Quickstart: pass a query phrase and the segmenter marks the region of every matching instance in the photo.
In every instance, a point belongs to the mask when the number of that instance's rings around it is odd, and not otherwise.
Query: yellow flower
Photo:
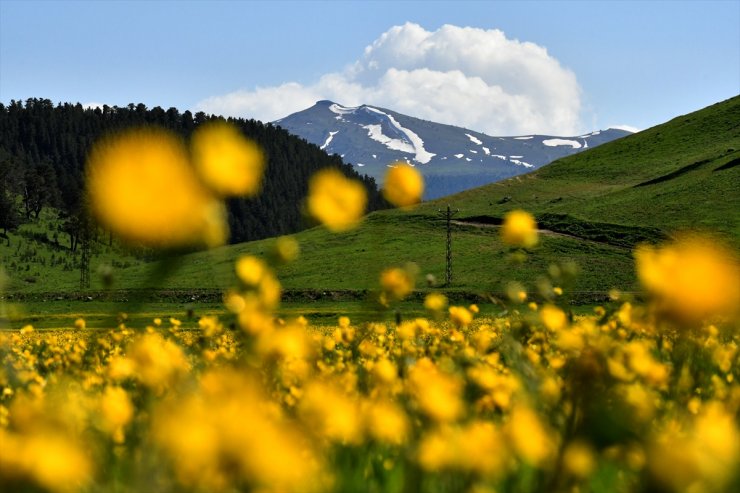
[[[133,342],[129,351],[129,357],[134,363],[136,370],[136,376],[143,384],[163,391],[165,386],[171,384],[182,374],[190,369],[190,365],[180,347],[170,340],[166,340],[159,335],[155,333],[142,336]]]
[[[411,293],[414,287],[414,279],[408,271],[400,268],[392,268],[384,270],[381,274],[380,283],[383,291],[386,295],[386,299],[390,301],[397,300],[401,300]]]
[[[335,169],[324,169],[315,173],[311,178],[309,184],[309,195],[307,201],[307,206],[309,214],[322,223],[333,232],[340,232],[354,228],[360,221],[365,211],[367,200],[366,192],[362,184],[358,181],[346,178],[341,172]]]
[[[101,411],[101,415],[103,419],[102,428],[113,436],[115,441],[119,443],[124,441],[123,428],[132,420],[135,409],[126,391],[120,387],[107,387],[101,399],[100,405]]]
[[[555,452],[555,445],[548,431],[542,423],[535,412],[525,407],[518,407],[513,410],[511,418],[506,427],[508,435],[517,454],[525,461],[535,466],[540,465]]]
[[[82,448],[62,434],[38,430],[30,435],[20,435],[0,430],[0,485],[10,479],[11,490],[15,478],[29,477],[46,490],[61,493],[79,491],[90,481],[92,474],[92,465]]]
[[[501,231],[502,240],[507,244],[519,247],[530,248],[536,245],[538,241],[537,225],[534,218],[530,213],[520,210],[514,210],[505,215],[503,225]]]
[[[377,380],[382,383],[389,384],[395,382],[398,377],[398,372],[396,366],[392,362],[387,359],[379,359],[372,368],[373,374]]]
[[[298,325],[293,325],[281,329],[262,333],[256,348],[259,353],[268,356],[272,355],[288,359],[305,359],[309,357],[312,350],[311,341],[305,329]]]
[[[592,473],[596,466],[596,458],[593,448],[586,442],[578,440],[571,443],[567,446],[563,454],[563,465],[566,471],[578,478],[586,478]]]
[[[409,373],[408,382],[411,392],[422,411],[428,416],[438,422],[448,422],[456,419],[465,411],[461,399],[462,383],[458,378],[441,372],[430,359],[425,358],[418,361]]]
[[[235,266],[237,275],[239,279],[245,286],[252,287],[258,286],[263,279],[269,274],[268,269],[264,262],[259,258],[252,256],[243,256],[238,259]]]
[[[393,164],[386,174],[383,190],[383,194],[385,199],[392,204],[399,207],[407,207],[412,206],[420,202],[424,191],[424,181],[422,176],[414,167],[402,162],[398,162]]]
[[[740,268],[736,257],[721,245],[706,238],[694,237],[686,237],[660,247],[644,246],[638,247],[635,253],[638,276],[642,284],[653,296],[658,311],[682,322],[696,322],[713,315],[728,316],[736,315],[740,304]]]
[[[567,318],[565,313],[559,308],[552,305],[544,305],[540,312],[540,316],[544,325],[551,331],[556,332],[567,326]]]
[[[525,287],[521,283],[517,282],[509,282],[506,287],[506,294],[509,299],[514,302],[519,303],[523,303],[527,298],[527,293]]]
[[[447,305],[448,301],[445,295],[438,293],[430,293],[425,297],[424,304],[425,308],[430,311],[435,312],[441,312]]]
[[[271,252],[273,259],[279,263],[288,263],[294,261],[299,256],[300,248],[298,241],[289,236],[284,236],[277,239]]]
[[[223,121],[217,121],[200,126],[193,135],[191,143],[191,149],[195,166],[205,184],[212,190],[221,196],[255,195],[259,192],[265,163],[264,154],[257,144],[245,138],[237,127]]]
[[[656,436],[648,451],[649,455],[648,467],[655,478],[664,485],[675,491],[734,491],[730,485],[737,476],[737,465],[740,458],[740,431],[735,420],[735,411],[729,411],[719,402],[709,402],[701,414],[695,417],[692,428],[685,430],[668,429]]]
[[[393,403],[387,402],[379,402],[368,405],[366,411],[366,416],[367,424],[370,434],[378,441],[394,445],[400,445],[405,441],[409,427],[408,420],[403,410]]]
[[[494,476],[504,471],[509,457],[503,438],[499,430],[490,422],[476,420],[461,428],[447,426],[425,433],[420,442],[418,452],[418,460],[423,469],[430,471],[438,471],[444,469],[454,469],[473,472],[486,476]]]
[[[177,478],[185,488],[207,491],[230,491],[235,483],[248,485],[247,489],[258,491],[320,491],[320,464],[310,445],[296,427],[282,415],[281,410],[272,404],[254,379],[245,371],[218,371],[205,374],[200,381],[200,387],[183,394],[176,400],[158,405],[153,414],[152,429],[154,441],[170,457]]]
[[[361,423],[359,419],[359,406],[357,401],[342,391],[341,386],[318,382],[313,382],[306,387],[304,395],[299,405],[299,414],[314,432],[330,440],[342,443],[357,443],[362,435]]]
[[[457,328],[466,327],[472,322],[473,316],[469,310],[464,307],[458,306],[451,306],[449,309],[450,318]]]
[[[92,148],[87,164],[87,189],[93,213],[104,226],[126,241],[157,247],[172,247],[191,244],[205,243],[211,246],[223,243],[227,233],[224,206],[201,184],[189,163],[187,150],[180,139],[168,131],[152,128],[129,130],[111,138],[103,139]]]

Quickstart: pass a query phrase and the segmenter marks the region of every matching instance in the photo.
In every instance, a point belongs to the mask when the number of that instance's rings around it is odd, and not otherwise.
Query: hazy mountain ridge
[[[459,127],[422,120],[390,110],[368,105],[346,107],[331,101],[324,100],[307,109],[273,122],[286,130],[315,144],[328,153],[340,155],[345,162],[352,163],[357,171],[372,177],[381,183],[388,165],[396,161],[406,161],[420,169],[427,180],[426,199],[431,199],[521,174],[543,166],[559,158],[629,135],[628,131],[611,129],[575,136],[530,135],[507,137],[495,137]]]

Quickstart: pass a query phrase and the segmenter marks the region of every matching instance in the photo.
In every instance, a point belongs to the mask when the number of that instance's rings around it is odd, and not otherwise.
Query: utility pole
[[[445,286],[450,286],[452,279],[452,259],[451,236],[451,220],[453,216],[459,212],[459,209],[452,211],[448,203],[446,211],[438,210],[438,214],[442,217],[446,219],[446,229],[447,233],[446,240],[446,277]]]

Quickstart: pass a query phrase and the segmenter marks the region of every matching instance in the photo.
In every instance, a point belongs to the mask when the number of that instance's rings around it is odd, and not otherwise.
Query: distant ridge
[[[291,133],[303,138],[331,154],[339,154],[344,161],[353,165],[358,172],[373,177],[381,184],[388,165],[396,161],[405,161],[417,167],[424,174],[427,184],[425,199],[432,199],[524,173],[545,165],[556,159],[629,135],[625,130],[611,129],[575,136],[530,135],[511,137],[495,137],[459,127],[431,122],[404,115],[388,109],[367,105],[348,107],[323,99],[309,108],[273,122]]]

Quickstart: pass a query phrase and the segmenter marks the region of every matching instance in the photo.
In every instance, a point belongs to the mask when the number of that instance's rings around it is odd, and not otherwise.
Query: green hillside
[[[636,290],[632,251],[637,242],[658,241],[686,228],[717,231],[734,247],[740,246],[740,96],[639,133],[552,163],[536,172],[420,205],[412,211],[391,210],[371,213],[357,230],[335,235],[319,227],[296,234],[302,251],[298,261],[280,268],[278,274],[285,288],[296,290],[374,289],[382,268],[414,261],[419,267],[421,282],[428,273],[442,281],[445,274],[445,226],[437,211],[450,203],[461,222],[453,224],[453,281],[449,289],[477,292],[502,291],[509,281],[521,281],[531,292],[553,264],[578,264],[580,272],[569,289],[585,299],[590,291],[604,293],[612,288]],[[176,271],[165,281],[166,288],[201,289],[222,289],[234,284],[233,264],[241,254],[267,255],[275,239],[265,239],[182,256]],[[496,226],[507,211],[520,208],[534,212],[542,229],[540,245],[521,263],[511,263],[511,251],[499,240]],[[114,269],[115,289],[146,287],[152,265],[134,261],[128,267]],[[75,289],[52,280],[20,288],[33,291]]]
[[[484,216],[498,219],[508,210],[522,208],[535,213],[546,228],[592,237],[600,230],[609,230],[625,226],[647,237],[668,234],[685,229],[703,229],[721,233],[736,246],[740,245],[740,104],[740,96],[731,99],[608,144],[558,161],[535,172],[462,193],[449,198],[467,217]],[[438,204],[430,203],[420,208],[421,213],[430,213]],[[620,240],[615,232],[614,242]]]

